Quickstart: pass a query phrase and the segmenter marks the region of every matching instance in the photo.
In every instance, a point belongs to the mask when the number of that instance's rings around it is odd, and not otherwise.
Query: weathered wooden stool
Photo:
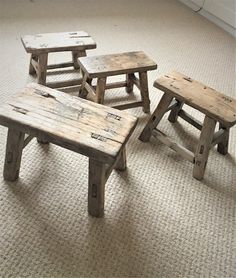
[[[105,55],[79,58],[79,64],[84,75],[83,82],[80,89],[79,95],[82,97],[88,97],[89,99],[102,104],[104,103],[104,97],[105,89],[110,89],[122,87],[126,87],[127,94],[133,92],[133,85],[136,85],[140,91],[142,100],[126,104],[118,105],[112,108],[122,109],[120,110],[142,106],[145,113],[150,112],[150,104],[148,86],[147,71],[157,69],[157,64],[153,61],[144,53],[140,51],[141,52],[130,52],[118,54]],[[108,77],[122,74],[126,74],[126,81],[120,82],[115,82],[108,84],[106,82]],[[92,87],[92,79],[97,77],[97,85]],[[135,72],[139,74],[139,79],[135,76]]]
[[[22,42],[27,53],[31,53],[31,56],[29,70],[29,74],[33,75],[37,74],[38,83],[41,84],[46,85],[47,68],[48,69],[54,69],[59,68],[74,67],[74,69],[79,69],[78,61],[78,57],[86,56],[86,50],[96,48],[96,44],[92,38],[86,32],[82,31],[76,31],[72,32],[49,33],[32,35],[27,35],[21,38]],[[65,63],[48,65],[48,54],[54,52],[64,52],[66,51],[71,51],[73,61]],[[81,84],[81,78],[68,81],[54,82],[50,84],[47,84],[47,86],[55,88],[58,87],[63,87],[76,85]]]
[[[236,122],[236,100],[222,94],[178,72],[171,72],[171,73],[160,78],[154,82],[154,86],[164,92],[164,94],[156,109],[152,115],[149,121],[139,137],[140,140],[145,142],[149,140],[152,134],[162,142],[194,164],[193,173],[193,177],[199,180],[203,178],[208,157],[210,148],[218,144],[218,152],[224,155],[228,153],[229,130]],[[163,133],[155,128],[167,111],[171,111],[168,120],[173,123],[177,121],[178,115],[180,117],[201,131],[200,137],[195,154],[185,148],[172,141]],[[205,117],[203,125],[182,109],[184,103],[192,107],[205,114]],[[219,130],[215,133],[215,127],[217,122],[219,122]]]
[[[19,175],[22,151],[24,147],[28,144],[33,137],[39,137],[62,147],[82,154],[89,157],[88,206],[88,210],[91,215],[98,217],[103,216],[104,206],[104,191],[105,184],[109,176],[113,169],[122,170],[126,170],[126,163],[125,146],[137,123],[137,118],[130,115],[128,113],[104,106],[76,97],[36,84],[30,84],[4,104],[0,106],[0,124],[8,127],[8,133],[4,171],[4,179],[10,181],[15,181]],[[28,137],[24,138],[27,133]]]

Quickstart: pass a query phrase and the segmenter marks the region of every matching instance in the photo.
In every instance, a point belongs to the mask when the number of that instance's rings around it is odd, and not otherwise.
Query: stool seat
[[[89,34],[83,31],[73,31],[71,32],[66,32],[48,33],[32,35],[26,35],[21,38],[24,47],[27,53],[32,53],[36,54],[43,53],[47,52],[47,53],[51,52],[70,51],[77,50],[92,49],[96,48],[96,44]]]
[[[211,88],[176,71],[172,71],[171,73],[162,77],[157,79],[154,83],[154,87],[155,87],[165,92],[167,92],[173,96],[203,113],[208,115],[228,127],[233,126],[236,122],[236,100],[217,91]]]
[[[156,63],[152,60],[142,51],[136,52],[130,52],[115,54],[95,56],[85,57],[79,58],[79,63],[84,72],[91,78],[103,77],[129,73],[138,72],[144,72],[150,70],[155,70],[157,67]]]
[[[164,93],[159,103],[139,137],[141,141],[148,142],[152,134],[153,135],[169,147],[194,164],[193,171],[193,177],[200,180],[204,177],[205,170],[209,154],[210,149],[216,145],[218,152],[224,155],[228,153],[229,133],[231,128],[236,122],[236,100],[220,93],[209,87],[180,73],[174,71],[157,79],[153,86],[163,91]],[[175,123],[179,117],[186,121],[201,131],[200,137],[195,152],[190,151],[172,140],[162,132],[156,128],[163,116],[167,111],[171,111],[168,118],[170,122]],[[186,112],[182,109],[184,104],[186,104],[205,114],[205,116],[203,124]],[[219,122],[219,130],[215,132],[216,122]]]
[[[132,93],[134,85],[140,90],[141,96],[141,101],[137,101],[114,106],[113,107],[121,110],[135,107],[142,106],[145,113],[149,113],[150,109],[150,103],[148,87],[147,71],[157,69],[157,64],[153,61],[142,51],[138,51],[136,52],[127,52],[123,53],[79,58],[78,62],[83,75],[83,81],[78,96],[87,98],[98,103],[104,104],[104,94],[106,89],[111,89],[125,87],[128,94]],[[124,74],[126,75],[126,81],[116,82],[107,84],[107,78],[111,76],[119,75]],[[93,87],[92,82],[93,77],[97,79],[97,85]],[[138,77],[134,75],[138,73]]]
[[[50,142],[62,147],[89,157],[89,177],[88,210],[91,215],[99,217],[103,215],[104,207],[104,198],[105,184],[113,169],[122,170],[126,170],[126,157],[125,150],[126,144],[134,129],[137,123],[137,118],[132,116],[125,112],[101,105],[76,97],[36,84],[30,84],[0,106],[0,124],[8,127],[8,134],[4,170],[4,180],[13,181],[17,179],[19,174],[22,152],[23,148],[30,142],[32,138],[37,137],[39,143],[46,143]]]

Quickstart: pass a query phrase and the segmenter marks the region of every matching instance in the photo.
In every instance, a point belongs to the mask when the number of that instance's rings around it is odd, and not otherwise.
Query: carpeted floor
[[[88,158],[52,145],[40,147],[34,139],[24,151],[19,182],[7,183],[0,177],[0,277],[5,278],[10,277],[54,278],[64,277],[119,278],[138,277],[204,277],[231,278],[236,277],[235,235],[236,149],[236,128],[232,129],[230,140],[229,155],[222,156],[214,150],[210,154],[204,180],[200,182],[192,178],[192,165],[162,144],[153,139],[147,144],[142,143],[137,139],[148,118],[140,108],[128,110],[139,118],[139,123],[128,145],[128,170],[123,173],[114,171],[106,184],[105,217],[100,220],[87,215],[87,192]],[[6,100],[29,81],[28,72],[29,57],[24,50],[20,40],[21,35],[48,32],[82,30],[89,32],[97,42],[98,49],[89,51],[88,55],[138,50],[143,50],[159,64],[158,70],[149,73],[149,85],[153,111],[162,93],[151,86],[155,78],[171,70],[176,69],[230,96],[236,97],[235,82],[235,39],[219,28],[177,1],[171,0],[119,0],[115,1],[103,0],[49,0],[11,0],[0,0],[0,90],[1,102]],[[190,149],[194,149],[199,133],[192,127],[180,119],[178,124],[170,124],[165,118],[159,126],[162,130]],[[3,169],[7,129],[0,126],[0,173]],[[124,100],[126,96],[123,89],[107,92],[107,103]],[[202,121],[203,116],[191,109],[186,110]],[[58,56],[53,56],[50,60],[65,59],[68,55],[62,54]]]

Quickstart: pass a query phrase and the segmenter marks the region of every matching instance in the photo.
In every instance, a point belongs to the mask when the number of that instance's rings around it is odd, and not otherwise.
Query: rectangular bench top
[[[136,52],[130,52],[115,54],[103,55],[86,57],[82,57],[78,60],[80,65],[84,72],[88,74],[88,76],[92,78],[112,76],[113,75],[124,74],[138,72],[142,72],[151,70],[155,70],[157,68],[157,64],[152,60],[142,51],[138,51]]]
[[[236,122],[236,100],[221,93],[220,93],[213,89],[176,71],[170,73],[157,79],[154,83],[154,87],[158,88],[164,92],[171,94],[178,99],[195,108],[201,112],[211,117],[225,125],[227,127],[233,126]]]
[[[46,136],[50,142],[82,154],[108,164],[112,164],[132,133],[137,123],[137,118],[123,111],[121,111],[60,92],[34,83],[28,85],[18,93],[12,97],[5,103],[0,106],[0,124],[9,127],[17,129],[23,132],[36,137],[40,135]]]
[[[73,31],[71,32],[48,33],[41,34],[27,35],[22,37],[21,39],[27,53],[32,53],[36,54],[50,52],[68,51],[77,50],[93,49],[96,48],[96,44],[89,34],[83,31]]]

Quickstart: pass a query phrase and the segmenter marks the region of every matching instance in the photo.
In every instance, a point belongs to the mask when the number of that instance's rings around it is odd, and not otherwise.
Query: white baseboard
[[[228,24],[222,20],[210,13],[203,8],[199,13],[200,14],[220,27],[235,37],[236,37],[236,29],[232,26]],[[193,10],[198,10],[200,7],[194,3],[190,0],[178,0],[189,7]]]

